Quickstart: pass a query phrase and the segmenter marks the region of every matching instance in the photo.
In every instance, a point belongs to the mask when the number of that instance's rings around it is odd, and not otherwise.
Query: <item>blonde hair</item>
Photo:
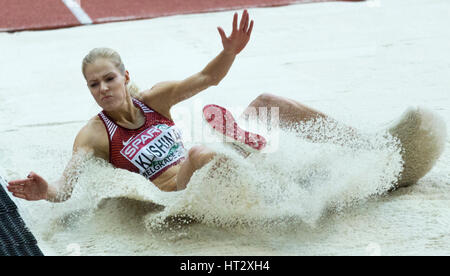
[[[114,50],[110,48],[93,48],[84,58],[82,64],[82,72],[85,77],[85,70],[88,65],[94,63],[97,59],[102,58],[106,59],[113,63],[114,65],[119,71],[124,76],[126,71],[125,66],[119,54]],[[135,98],[139,97],[140,92],[138,87],[132,81],[125,87],[131,96]]]

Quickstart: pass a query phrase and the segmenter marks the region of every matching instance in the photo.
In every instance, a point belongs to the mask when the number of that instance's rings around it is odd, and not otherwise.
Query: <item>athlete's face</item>
[[[84,72],[88,88],[98,104],[101,107],[106,111],[113,111],[122,106],[127,96],[126,90],[126,86],[129,80],[129,74],[127,70],[124,75],[115,67],[113,63],[106,59],[97,59],[94,63],[87,65]]]

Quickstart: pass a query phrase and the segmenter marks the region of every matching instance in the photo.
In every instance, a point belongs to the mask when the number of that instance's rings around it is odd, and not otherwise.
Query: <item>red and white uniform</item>
[[[140,108],[144,115],[146,120],[143,126],[137,129],[128,129],[118,125],[103,111],[98,114],[107,129],[109,140],[109,154],[110,158],[109,162],[116,167],[139,173],[151,181],[155,179],[170,167],[180,163],[185,159],[185,150],[182,143],[180,130],[176,128],[174,122],[158,113],[143,103],[138,100],[133,98],[134,105]]]

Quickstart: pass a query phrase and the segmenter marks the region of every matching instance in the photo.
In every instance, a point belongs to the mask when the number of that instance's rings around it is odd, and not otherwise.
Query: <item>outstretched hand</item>
[[[232,53],[236,55],[240,53],[244,49],[248,42],[252,31],[254,22],[253,20],[249,23],[249,15],[247,10],[243,10],[242,16],[238,29],[238,13],[234,13],[233,24],[233,29],[231,34],[228,38],[224,31],[221,27],[217,27],[222,40],[223,46],[225,51]]]
[[[16,197],[31,201],[41,200],[43,199],[47,199],[48,193],[48,184],[42,177],[32,171],[28,176],[27,179],[11,181],[8,184],[7,189]]]

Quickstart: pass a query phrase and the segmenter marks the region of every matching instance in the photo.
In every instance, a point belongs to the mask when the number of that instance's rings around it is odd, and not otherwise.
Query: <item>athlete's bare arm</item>
[[[226,76],[235,59],[236,55],[242,51],[248,43],[253,27],[253,21],[249,22],[249,14],[245,9],[238,28],[238,14],[234,13],[233,24],[233,29],[231,34],[228,38],[223,29],[218,26],[218,30],[222,40],[223,48],[222,52],[216,57],[200,72],[180,81],[171,81],[159,83],[149,90],[145,91],[140,95],[143,102],[148,105],[164,116],[171,118],[170,113],[171,107],[182,101],[192,97],[202,91],[211,86],[218,85],[222,79]]]
[[[47,200],[51,202],[61,202],[69,199],[73,189],[73,185],[77,177],[77,168],[83,160],[81,154],[94,154],[96,157],[108,160],[109,156],[108,139],[107,134],[102,122],[96,118],[93,118],[81,129],[76,138],[74,144],[72,157],[65,169],[61,178],[54,183],[50,184],[42,177],[34,172],[30,172],[26,179],[10,181],[8,184],[8,189],[16,197],[31,201],[43,200]]]

